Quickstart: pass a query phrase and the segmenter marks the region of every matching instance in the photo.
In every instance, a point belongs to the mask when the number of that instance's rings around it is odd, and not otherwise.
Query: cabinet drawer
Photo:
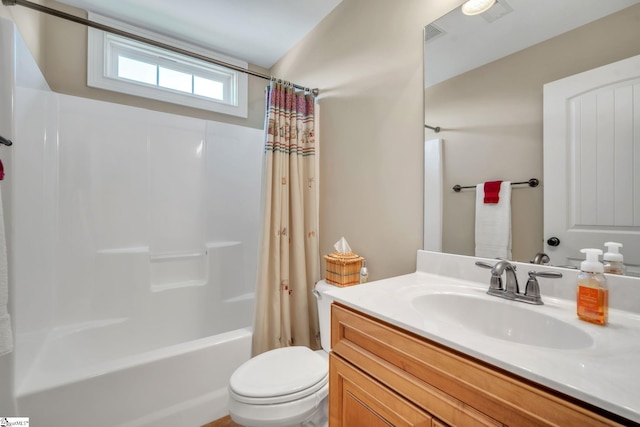
[[[574,401],[512,375],[425,339],[346,307],[334,303],[332,307],[332,351],[368,374],[377,381],[387,386],[449,425],[475,425],[494,426],[498,425],[525,426],[555,425],[562,426],[618,426],[622,425]]]
[[[329,408],[330,426],[335,427],[384,427],[388,426],[405,427],[432,427],[432,417],[427,413],[410,402],[377,382],[337,356],[330,354],[330,388],[329,392],[330,400]]]

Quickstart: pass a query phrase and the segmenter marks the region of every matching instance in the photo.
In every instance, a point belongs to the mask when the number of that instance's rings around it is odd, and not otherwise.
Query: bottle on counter
[[[607,248],[607,252],[603,255],[604,267],[604,272],[612,274],[625,275],[625,267],[623,261],[623,255],[619,252],[619,248],[623,246],[621,243],[613,242],[606,242],[605,245]]]
[[[604,267],[602,263],[598,261],[598,256],[602,254],[601,249],[582,249],[581,252],[586,254],[586,259],[581,264],[581,271],[577,278],[577,314],[579,318],[584,321],[600,325],[606,325],[608,318],[608,292],[606,278],[604,275]]]
[[[368,280],[368,270],[366,266],[366,260],[363,259],[362,264],[360,271],[360,278],[359,283],[366,283]]]

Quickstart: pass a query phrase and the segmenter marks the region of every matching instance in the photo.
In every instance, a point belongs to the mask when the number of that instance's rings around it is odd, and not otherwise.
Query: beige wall
[[[249,76],[249,93],[248,118],[241,118],[162,102],[89,87],[87,85],[87,30],[85,26],[45,14],[20,6],[0,6],[0,15],[12,19],[16,24],[27,45],[34,56],[50,87],[55,92],[160,111],[262,129],[264,125],[264,89],[269,81],[256,77]],[[50,0],[43,0],[39,3],[86,19],[85,11]],[[250,64],[250,70],[269,75],[268,70]]]
[[[423,223],[423,135],[423,29],[426,24],[447,12],[461,2],[452,0],[404,0],[400,2],[385,0],[344,0],[318,27],[276,64],[272,73],[320,89],[320,247],[322,255],[331,252],[333,243],[342,236],[346,237],[355,252],[367,258],[371,279],[379,279],[415,271],[416,250],[422,247]]]
[[[44,61],[43,45],[44,35],[43,29],[44,15],[36,13],[24,7],[10,6],[5,6],[0,3],[0,16],[13,21],[20,30],[22,37],[34,58],[39,65],[42,65]]]
[[[444,129],[438,136],[444,139],[444,226],[443,250],[447,252],[474,255],[474,191],[453,192],[451,188],[456,184],[467,185],[498,179],[524,181],[532,177],[539,178],[543,185],[542,148],[542,88],[545,83],[640,53],[640,4],[613,15],[429,88],[425,91],[425,122],[439,125]],[[538,251],[545,249],[543,231],[543,186],[538,188],[514,187],[512,194],[513,258],[527,262]]]

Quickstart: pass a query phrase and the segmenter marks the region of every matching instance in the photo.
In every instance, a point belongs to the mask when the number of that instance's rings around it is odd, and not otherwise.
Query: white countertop
[[[328,293],[337,301],[387,322],[521,376],[636,422],[640,422],[640,307],[634,308],[640,304],[640,282],[614,278],[610,284],[610,299],[624,309],[617,308],[610,303],[608,326],[600,326],[580,321],[575,314],[575,299],[563,298],[575,294],[575,273],[564,269],[565,279],[539,279],[544,305],[536,306],[502,299],[486,295],[490,275],[489,271],[473,266],[477,258],[418,251],[418,272],[360,285],[332,290]],[[493,299],[551,316],[583,331],[593,339],[593,343],[584,348],[572,349],[550,348],[507,341],[470,330],[462,325],[431,318],[412,303],[417,296],[433,293],[459,293],[479,298]],[[524,264],[517,272],[522,291],[527,270],[554,270],[543,266]],[[442,274],[442,267],[452,272],[450,276]],[[483,316],[482,310],[478,310],[473,316]]]

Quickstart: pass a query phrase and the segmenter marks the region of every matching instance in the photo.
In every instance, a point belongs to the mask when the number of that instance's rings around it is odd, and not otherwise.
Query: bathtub
[[[97,325],[77,325],[76,330],[59,331],[47,340],[27,377],[16,392],[17,405],[21,415],[29,417],[32,424],[53,427],[152,427],[198,427],[227,414],[227,384],[232,373],[240,364],[249,359],[251,346],[251,329],[244,328],[136,354],[123,354],[135,349],[135,344],[127,350],[128,342],[107,340],[100,343],[95,341],[109,336],[116,337],[131,326],[120,318]]]
[[[28,336],[17,335],[19,356],[31,354],[31,360],[19,360],[23,368],[18,371],[15,395],[20,416],[30,417],[31,424],[52,427],[176,427],[197,427],[227,415],[227,384],[232,373],[239,365],[250,358],[254,294],[248,291],[241,257],[245,247],[241,242],[209,242],[201,253],[151,254],[146,247],[98,251],[95,265],[99,278],[87,295],[91,311],[88,319],[54,326],[44,337],[36,335],[30,344]]]

